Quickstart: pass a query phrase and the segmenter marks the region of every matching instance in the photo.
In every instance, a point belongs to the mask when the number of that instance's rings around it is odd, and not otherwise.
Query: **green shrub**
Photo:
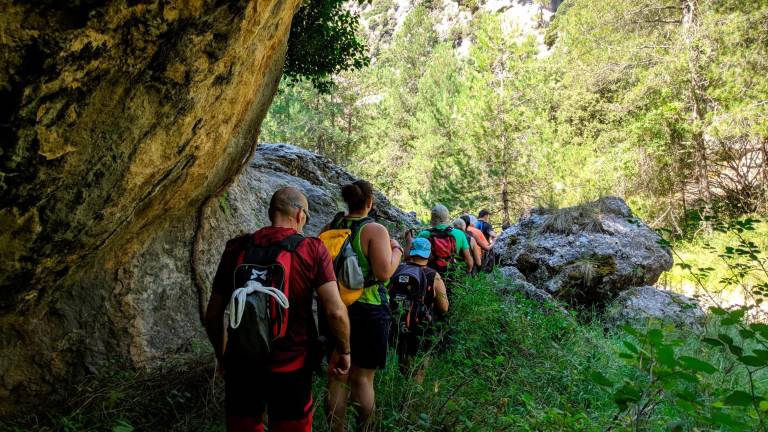
[[[619,355],[630,368],[630,372],[611,376],[593,369],[591,380],[608,389],[617,408],[612,427],[630,430],[702,430],[765,431],[768,408],[768,387],[765,382],[768,365],[768,324],[750,321],[762,315],[754,312],[768,292],[768,283],[755,281],[768,281],[768,263],[762,248],[748,237],[761,222],[751,218],[726,221],[710,218],[707,222],[716,233],[730,238],[732,242],[719,249],[709,246],[721,260],[727,274],[718,281],[723,288],[738,287],[752,294],[756,305],[731,308],[712,307],[710,320],[703,334],[681,334],[672,327],[650,327],[646,329],[625,328],[627,335]],[[708,293],[708,282],[715,269],[711,267],[698,267],[685,262],[677,252],[679,267],[687,271],[702,293]]]
[[[347,10],[342,0],[311,0],[302,5],[293,18],[284,67],[284,74],[290,81],[309,80],[320,93],[330,93],[333,75],[346,70],[359,69],[369,64],[369,58],[366,52],[365,45],[356,34],[359,24],[359,17]]]

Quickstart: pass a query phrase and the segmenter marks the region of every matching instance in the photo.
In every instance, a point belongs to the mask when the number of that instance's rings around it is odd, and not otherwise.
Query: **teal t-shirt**
[[[451,235],[456,239],[456,244],[457,252],[460,253],[464,250],[469,249],[469,243],[465,234],[460,229],[455,228],[451,230]],[[418,235],[418,237],[425,238],[430,238],[430,230],[422,230]],[[448,225],[442,224],[434,227],[439,230],[444,229],[448,227]]]

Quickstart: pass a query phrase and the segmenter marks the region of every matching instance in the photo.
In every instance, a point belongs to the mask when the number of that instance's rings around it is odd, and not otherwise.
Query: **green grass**
[[[691,240],[677,241],[673,245],[676,254],[675,259],[676,264],[684,262],[690,265],[695,269],[708,268],[712,270],[699,279],[710,292],[719,292],[725,289],[740,289],[740,287],[729,286],[721,281],[732,276],[732,271],[725,260],[720,256],[728,246],[733,246],[738,240],[735,232],[717,232],[707,233],[701,232]],[[669,287],[678,291],[687,286],[692,286],[696,284],[696,280],[690,271],[677,265],[664,275],[661,281]],[[747,240],[754,242],[762,251],[768,251],[768,221],[755,224],[755,231],[746,231],[740,234]],[[765,282],[764,276],[756,272],[753,276],[746,281],[748,287],[754,286],[758,282]]]
[[[462,280],[452,290],[450,343],[442,349],[432,349],[417,358],[416,362],[428,361],[422,385],[400,372],[392,351],[386,369],[376,374],[377,405],[375,430],[388,431],[605,431],[617,417],[619,421],[614,430],[626,430],[626,420],[619,416],[610,392],[590,379],[590,374],[597,370],[619,383],[623,380],[642,381],[642,374],[619,358],[618,354],[626,349],[623,342],[631,338],[620,330],[605,327],[597,317],[575,319],[555,307],[530,301],[513,294],[503,295],[499,287],[508,282],[495,275]],[[206,431],[224,431],[221,381],[212,382],[212,359],[208,357],[167,363],[163,368],[150,372],[119,372],[94,379],[71,392],[68,402],[0,424],[0,430],[101,430],[127,432],[131,430]],[[666,430],[671,422],[682,421],[686,430],[694,430],[697,422],[686,418],[674,404],[662,401],[644,422],[641,430]],[[698,336],[669,328],[664,333],[682,341],[678,351],[703,356],[724,370],[729,370],[723,358],[700,343]],[[315,430],[326,431],[324,416],[325,378],[315,382]],[[743,383],[743,376],[719,373],[702,378],[720,386],[724,382]],[[714,401],[718,395],[702,395]]]

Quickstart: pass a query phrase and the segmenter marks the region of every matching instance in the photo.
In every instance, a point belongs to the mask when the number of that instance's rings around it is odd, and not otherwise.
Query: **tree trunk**
[[[695,44],[698,36],[698,0],[681,0],[683,31],[688,63],[689,77],[690,120],[694,127],[694,131],[691,137],[691,142],[694,152],[695,172],[698,185],[698,191],[699,199],[703,200],[705,207],[709,207],[711,196],[707,148],[703,128],[707,113],[706,100],[706,84],[703,77],[703,69],[700,48]]]
[[[762,173],[761,198],[761,203],[764,207],[768,207],[768,203],[765,202],[768,200],[768,136],[762,138],[762,158],[761,162],[762,166]]]
[[[510,223],[510,210],[509,189],[509,183],[505,175],[502,181],[501,199],[502,203],[502,211],[503,217],[502,224]]]

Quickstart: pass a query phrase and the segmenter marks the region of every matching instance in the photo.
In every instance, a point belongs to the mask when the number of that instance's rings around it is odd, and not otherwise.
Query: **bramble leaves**
[[[632,383],[626,380],[614,393],[613,398],[614,402],[621,407],[625,408],[631,403],[639,401],[641,397],[641,393],[639,389]]]
[[[599,385],[606,387],[611,387],[613,386],[613,382],[600,372],[598,371],[591,371],[593,372],[589,375],[592,380],[592,381]]]
[[[737,358],[739,362],[743,363],[745,365],[753,367],[761,367],[766,365],[765,361],[762,360],[756,356],[752,355],[747,355],[745,356],[741,356]]]
[[[752,395],[746,392],[739,390],[737,390],[728,395],[723,401],[723,405],[734,406],[742,406],[744,407],[752,405],[753,401]]]
[[[657,359],[659,363],[671,369],[672,369],[678,366],[678,362],[675,358],[675,354],[673,348],[667,345],[665,345],[658,348],[656,352]]]
[[[714,373],[718,370],[716,367],[705,361],[694,357],[688,356],[680,356],[678,360],[681,362],[682,367],[692,371],[705,373],[710,374]]]

